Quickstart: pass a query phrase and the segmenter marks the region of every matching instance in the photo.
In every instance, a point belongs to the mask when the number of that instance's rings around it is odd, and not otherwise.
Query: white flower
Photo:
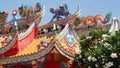
[[[94,65],[97,67],[99,67],[99,65],[97,64]]]
[[[94,48],[97,48],[99,46],[94,46]]]
[[[92,61],[96,61],[98,60],[94,57],[92,57]]]
[[[101,43],[104,41],[102,38]]]
[[[102,54],[101,57],[104,57]]]
[[[94,57],[89,56],[88,59],[89,61],[93,61],[93,62],[98,60]]]
[[[105,59],[102,59],[103,62]]]
[[[106,68],[109,68],[113,66],[113,62],[109,62],[107,63],[102,67]]]
[[[92,36],[88,36],[85,38],[90,39],[92,38]]]
[[[115,58],[117,58],[117,56],[118,58],[117,53],[111,53],[110,57]]]
[[[110,36],[106,34],[102,34],[103,41],[104,39],[105,41],[107,37],[111,37]]]
[[[105,42],[104,47],[108,48],[110,45],[111,44],[106,43]]]
[[[102,61],[102,64],[104,64],[104,61]]]
[[[88,60],[91,61],[92,59],[91,55],[90,57],[89,55]]]
[[[82,60],[85,61],[85,59]]]
[[[102,43],[104,41],[99,40],[98,43]]]
[[[82,55],[80,53],[79,58],[82,58]]]
[[[108,37],[110,36],[106,34],[102,34],[103,39],[104,38]]]
[[[91,68],[89,65],[88,68]]]

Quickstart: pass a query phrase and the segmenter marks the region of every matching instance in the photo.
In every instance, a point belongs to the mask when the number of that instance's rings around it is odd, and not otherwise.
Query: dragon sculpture
[[[4,12],[0,12],[0,26],[2,26],[6,21],[8,16],[8,12],[2,11]]]
[[[59,7],[58,9],[50,8],[50,12],[54,14],[55,14],[51,20],[50,22],[51,22],[56,18],[58,22],[62,17],[62,16],[67,17],[70,13],[69,14],[68,8],[66,4],[64,4],[60,6]]]
[[[106,16],[104,19],[101,15],[97,15],[94,17],[92,16],[82,17],[76,20],[80,21],[79,22],[80,25],[81,23],[85,25],[86,26],[98,25],[100,20],[102,24],[105,24],[109,22],[112,14],[110,13],[106,14]],[[77,25],[80,27],[83,27],[79,25]]]
[[[22,6],[18,8],[19,13],[22,19],[25,20],[25,19],[34,17],[36,13],[41,11],[42,5],[41,7],[40,3],[37,3],[33,11],[33,8],[26,5],[27,6],[23,6],[22,4]]]
[[[32,17],[33,13],[33,11],[32,7],[24,6],[22,4],[22,6],[18,8],[19,13],[22,19],[27,19],[28,17]]]

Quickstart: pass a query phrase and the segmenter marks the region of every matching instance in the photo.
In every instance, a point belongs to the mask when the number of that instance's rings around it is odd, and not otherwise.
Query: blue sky
[[[49,11],[50,8],[56,8],[60,5],[64,3],[68,5],[68,8],[71,13],[73,13],[77,10],[77,6],[80,5],[81,12],[81,16],[79,17],[86,16],[84,17],[92,15],[93,16],[94,16],[98,14],[101,14],[104,18],[105,16],[108,12],[112,12],[112,17],[118,17],[116,18],[120,19],[120,0],[2,0],[0,3],[0,11],[8,11],[10,15],[9,14],[8,20],[9,22],[12,18],[11,14],[14,8],[15,9],[16,9],[23,4],[23,5],[27,5],[35,7],[33,6],[38,2],[39,2],[44,5],[45,5],[45,14],[41,22],[41,25],[46,24],[50,21],[53,15],[53,13],[52,15]]]

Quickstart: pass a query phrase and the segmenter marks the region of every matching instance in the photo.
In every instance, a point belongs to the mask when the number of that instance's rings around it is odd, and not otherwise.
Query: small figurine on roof
[[[60,5],[58,9],[50,8],[50,12],[54,14],[55,14],[50,22],[51,22],[56,18],[58,22],[61,18],[62,20],[62,17],[66,17],[70,14],[68,10],[68,8],[66,4],[61,4],[63,5]]]

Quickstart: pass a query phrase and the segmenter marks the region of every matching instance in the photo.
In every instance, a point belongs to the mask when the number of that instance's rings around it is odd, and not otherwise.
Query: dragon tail
[[[111,18],[112,14],[110,11],[108,14],[107,12],[105,19],[107,19],[107,22],[109,22]]]

